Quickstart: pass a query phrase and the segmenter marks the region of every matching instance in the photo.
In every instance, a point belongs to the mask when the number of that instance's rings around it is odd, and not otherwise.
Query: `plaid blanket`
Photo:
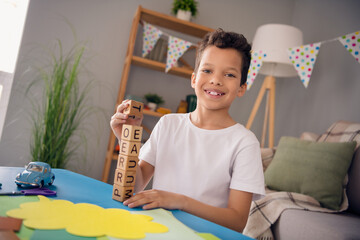
[[[282,212],[288,209],[298,209],[311,211],[324,212],[330,213],[343,211],[347,209],[347,200],[342,203],[341,209],[337,211],[321,207],[319,202],[313,198],[309,196],[301,194],[296,193],[284,192],[277,192],[268,190],[268,191],[265,197],[259,200],[252,202],[251,208],[247,224],[242,234],[258,239],[263,240],[273,240],[274,238],[271,231],[271,225],[275,223],[280,216]]]
[[[337,211],[321,207],[320,203],[312,197],[297,193],[270,191],[272,190],[267,189],[265,198],[252,202],[247,224],[242,234],[261,240],[275,240],[271,231],[271,225],[277,221],[283,211],[287,209],[297,209],[320,212],[332,213],[345,211],[348,207],[348,200],[346,194],[346,189],[344,188],[343,201],[340,210]],[[357,141],[357,148],[360,144],[360,124],[342,121],[339,121],[330,126],[327,132],[319,136],[312,133],[304,133],[301,137],[301,139],[322,142],[338,142]],[[262,156],[264,171],[271,162],[277,148],[271,149],[262,149]],[[344,186],[347,184],[347,176],[344,181]]]
[[[355,123],[344,121],[338,121],[330,126],[330,128],[315,141],[320,142],[345,142],[356,141],[357,143],[356,148],[358,148],[360,144],[360,123]]]

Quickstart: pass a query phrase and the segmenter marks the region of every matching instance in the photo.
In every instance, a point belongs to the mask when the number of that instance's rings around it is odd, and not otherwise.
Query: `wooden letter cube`
[[[118,169],[116,169],[115,172],[114,184],[116,184],[122,186],[134,186],[135,184],[136,172],[134,171],[126,171]]]
[[[119,185],[115,184],[113,186],[113,194],[112,199],[122,202],[129,198],[133,195],[134,191],[134,187],[123,187]]]
[[[120,152],[118,152],[122,155],[133,156],[138,156],[141,144],[140,142],[135,142],[123,140],[121,140],[120,145]]]
[[[120,169],[126,171],[136,171],[139,159],[135,156],[128,156],[119,154],[117,165],[117,169]]]
[[[129,118],[140,118],[142,117],[143,107],[143,103],[132,100],[130,100],[129,105],[124,111],[123,113],[128,114],[129,116]]]
[[[141,141],[143,128],[139,126],[131,125],[124,124],[122,128],[122,132],[121,137],[122,140],[130,141],[134,141],[139,142]]]

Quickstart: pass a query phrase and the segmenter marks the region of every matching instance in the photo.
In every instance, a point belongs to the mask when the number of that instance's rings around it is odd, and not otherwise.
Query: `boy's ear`
[[[191,87],[194,88],[195,88],[196,76],[197,75],[193,72],[191,76]]]
[[[242,97],[245,93],[247,89],[247,83],[245,83],[241,85],[238,91],[238,97]]]

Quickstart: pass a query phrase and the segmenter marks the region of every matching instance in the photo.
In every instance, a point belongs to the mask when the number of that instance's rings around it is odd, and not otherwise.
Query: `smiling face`
[[[197,107],[206,109],[207,110],[228,110],[235,98],[243,96],[246,90],[246,84],[241,85],[241,79],[242,59],[239,52],[232,48],[219,48],[215,46],[208,46],[204,51],[196,73],[193,73],[191,83],[197,96]]]

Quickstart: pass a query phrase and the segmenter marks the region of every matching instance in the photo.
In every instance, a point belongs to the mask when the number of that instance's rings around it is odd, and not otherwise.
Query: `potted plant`
[[[160,96],[156,94],[150,93],[149,93],[144,96],[144,97],[146,100],[147,101],[147,105],[151,110],[155,111],[158,105],[163,104],[164,102],[163,98]]]
[[[79,82],[79,69],[84,50],[84,46],[76,46],[67,54],[63,53],[62,45],[59,40],[56,46],[57,50],[51,52],[51,62],[48,67],[39,69],[39,75],[31,83],[27,89],[26,94],[28,94],[30,89],[36,84],[42,82],[41,88],[43,88],[43,101],[36,104],[34,109],[32,139],[30,146],[32,162],[37,161],[48,163],[53,168],[65,168],[67,163],[74,152],[83,142],[78,143],[70,142],[79,128],[81,122],[89,113],[84,105],[85,95],[87,91],[87,87],[80,89]]]
[[[196,16],[198,12],[197,6],[198,2],[194,0],[174,0],[173,3],[172,13],[178,17],[180,19],[190,21],[191,17],[196,17]]]

